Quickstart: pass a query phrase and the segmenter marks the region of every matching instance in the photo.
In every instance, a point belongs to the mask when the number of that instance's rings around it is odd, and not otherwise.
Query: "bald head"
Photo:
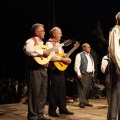
[[[60,28],[58,27],[53,27],[50,32],[50,38],[55,39],[55,41],[60,41],[62,36],[62,32]]]
[[[85,53],[90,53],[91,49],[89,44],[88,43],[84,43],[82,46],[83,51],[87,52]]]
[[[54,35],[55,35],[57,31],[61,31],[62,30],[58,27],[53,27],[50,31],[50,37],[54,37]]]

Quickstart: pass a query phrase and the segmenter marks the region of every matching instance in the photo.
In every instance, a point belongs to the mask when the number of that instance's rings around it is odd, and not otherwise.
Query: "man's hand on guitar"
[[[71,63],[71,59],[69,58],[63,58],[65,57],[61,58],[61,62],[62,62],[67,65]]]
[[[45,58],[49,56],[50,54],[50,52],[46,50],[43,50],[43,57],[45,57]]]

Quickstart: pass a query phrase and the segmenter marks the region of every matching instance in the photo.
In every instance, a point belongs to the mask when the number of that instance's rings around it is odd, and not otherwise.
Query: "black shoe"
[[[85,108],[85,105],[82,101],[79,105],[80,108]]]
[[[93,107],[93,105],[88,103],[84,103],[84,105],[89,107]]]
[[[73,115],[74,113],[70,111],[66,110],[64,111],[59,111],[60,114]]]
[[[49,112],[49,116],[55,117],[59,117],[59,115],[55,112]]]

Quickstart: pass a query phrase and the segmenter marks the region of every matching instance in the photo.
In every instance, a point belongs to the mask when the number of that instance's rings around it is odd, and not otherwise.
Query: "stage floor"
[[[45,117],[50,119],[53,120],[106,120],[108,105],[107,106],[107,101],[104,97],[104,99],[90,99],[90,103],[94,105],[93,107],[79,108],[78,106],[78,102],[75,102],[67,104],[67,107],[69,110],[74,112],[74,115],[60,115],[60,117],[58,118],[49,117],[47,113],[48,107],[46,104],[45,109]],[[27,106],[26,104],[22,104],[18,103],[19,104],[8,104],[0,105],[0,120],[27,120]]]

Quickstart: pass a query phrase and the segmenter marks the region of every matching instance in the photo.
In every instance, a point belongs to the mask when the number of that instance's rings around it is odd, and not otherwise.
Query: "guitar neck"
[[[51,52],[58,48],[59,47],[65,46],[64,45],[64,43],[60,44],[56,46],[49,49],[47,50],[50,52]]]
[[[69,57],[76,49],[76,47],[73,47],[65,56],[65,57]]]

